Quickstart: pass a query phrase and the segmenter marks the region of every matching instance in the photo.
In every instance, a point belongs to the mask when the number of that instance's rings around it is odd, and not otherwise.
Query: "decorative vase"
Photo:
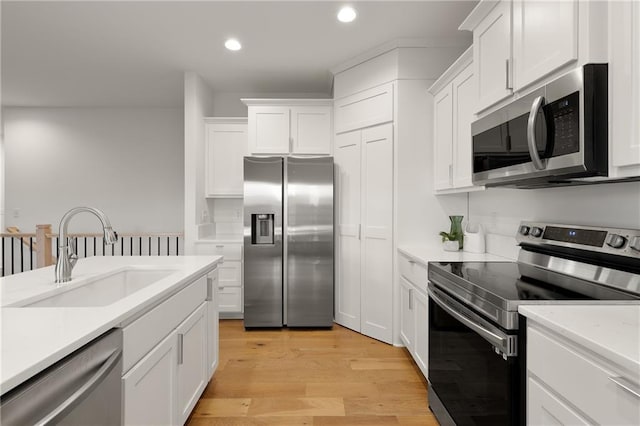
[[[457,241],[459,246],[458,248],[459,250],[463,249],[464,231],[463,233],[462,224],[463,216],[449,216],[450,222],[451,222],[451,226],[449,234],[453,240]]]
[[[459,245],[458,241],[453,240],[455,241],[445,241],[442,243],[443,247],[443,250],[451,252],[454,252],[459,251]]]

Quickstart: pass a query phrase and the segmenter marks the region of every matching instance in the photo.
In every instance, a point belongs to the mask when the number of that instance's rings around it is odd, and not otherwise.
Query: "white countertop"
[[[59,293],[54,282],[54,266],[0,278],[0,315],[1,323],[0,346],[0,394],[6,392],[112,328],[117,327],[129,318],[149,309],[190,283],[193,279],[210,271],[221,261],[222,256],[187,256],[147,257],[133,256],[103,257],[80,258],[72,274],[73,280],[65,285],[79,285],[91,278],[128,267],[144,267],[174,270],[171,274],[109,305],[89,308],[67,307],[15,307],[7,305],[18,304],[22,301],[39,299],[45,293]]]
[[[630,371],[635,371],[640,377],[640,304],[632,305],[559,305],[522,305],[518,308],[519,313],[562,336],[575,342]]]
[[[450,262],[465,261],[469,262],[498,261],[513,261],[511,259],[487,253],[472,253],[461,251],[452,252],[444,251],[441,246],[415,245],[399,245],[397,250],[413,260],[426,266],[428,262]]]

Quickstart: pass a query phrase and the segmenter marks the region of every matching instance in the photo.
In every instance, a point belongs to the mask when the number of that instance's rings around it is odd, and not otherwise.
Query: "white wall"
[[[186,72],[184,84],[184,212],[185,254],[194,254],[194,243],[198,236],[198,225],[203,222],[203,215],[204,211],[209,216],[205,197],[204,182],[205,133],[204,118],[213,114],[213,96],[211,90],[204,82],[200,76],[192,72]]]
[[[4,108],[5,150],[5,226],[18,226],[23,232],[34,232],[36,224],[52,224],[56,231],[61,217],[70,208],[80,205],[88,205],[103,209],[118,232],[175,232],[183,230],[183,180],[182,113],[181,109],[77,108]],[[98,220],[90,215],[82,215],[75,218],[69,230],[73,232],[95,232],[99,230]]]
[[[555,188],[528,190],[500,188],[494,188],[469,194],[469,220],[482,223],[488,232],[508,236],[510,239],[503,239],[503,244],[515,244],[515,234],[520,220],[536,220],[563,224],[586,225],[640,229],[640,182],[621,183]]]

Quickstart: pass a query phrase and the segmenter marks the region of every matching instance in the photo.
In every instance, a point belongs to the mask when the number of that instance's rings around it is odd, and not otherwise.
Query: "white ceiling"
[[[331,76],[329,69],[366,51],[398,38],[439,38],[458,39],[470,44],[470,34],[456,30],[476,1],[352,1],[358,13],[358,19],[350,24],[339,23],[335,17],[343,2],[323,1],[236,1],[229,2],[211,1],[135,2],[93,1],[58,2],[2,1],[2,104],[8,106],[182,106],[184,71],[194,71],[201,75],[215,92],[264,93],[331,93]],[[243,50],[233,53],[223,48],[223,41],[231,35],[243,42]]]

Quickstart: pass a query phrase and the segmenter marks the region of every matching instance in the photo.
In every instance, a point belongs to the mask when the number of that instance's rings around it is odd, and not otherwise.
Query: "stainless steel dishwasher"
[[[5,426],[19,425],[122,425],[122,391],[121,384],[122,362],[122,330],[114,329],[99,337],[17,387],[4,394],[0,399],[0,423]]]

